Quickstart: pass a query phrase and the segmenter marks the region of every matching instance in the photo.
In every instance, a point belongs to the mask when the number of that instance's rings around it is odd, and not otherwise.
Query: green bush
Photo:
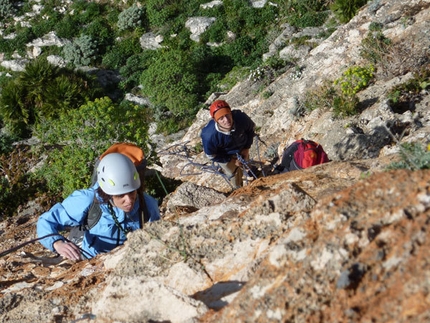
[[[133,6],[127,9],[120,13],[118,17],[118,21],[117,25],[120,30],[134,29],[138,27],[143,27],[144,11],[142,7],[138,7],[134,4]]]
[[[341,23],[346,23],[353,18],[361,7],[365,5],[368,1],[369,0],[335,0],[333,4],[332,4],[330,8],[335,14]]]
[[[19,139],[10,135],[11,134],[0,133],[0,155],[7,154],[13,150],[13,145],[12,147],[13,142],[18,140]]]
[[[80,32],[80,25],[74,15],[66,15],[63,19],[54,26],[54,30],[57,36],[61,38],[68,39],[72,39],[79,36]]]
[[[97,54],[98,50],[97,46],[97,42],[89,36],[83,34],[78,38],[74,39],[73,43],[69,43],[64,46],[63,51],[64,57],[67,62],[72,64],[75,66],[85,66],[90,65],[91,62],[97,59]]]
[[[14,15],[15,11],[13,4],[10,0],[0,0],[0,18],[4,19],[10,17]]]
[[[334,81],[334,85],[339,85],[343,94],[347,96],[353,96],[360,91],[365,88],[369,85],[374,76],[375,69],[373,65],[363,67],[361,66],[354,66],[349,68],[343,73],[341,77]]]
[[[105,52],[110,46],[114,44],[115,39],[112,37],[113,33],[113,29],[103,18],[98,18],[91,21],[87,26],[85,32],[91,39],[96,39],[97,43],[98,54],[100,55]]]
[[[359,101],[356,95],[348,95],[344,94],[338,85],[334,85],[334,83],[327,80],[322,86],[308,90],[305,94],[303,102],[303,105],[309,112],[318,108],[332,110],[335,117],[345,117],[354,115],[358,113]]]
[[[232,88],[240,81],[244,80],[249,74],[250,73],[249,68],[243,67],[238,67],[236,66],[232,68],[230,72],[225,75],[219,82],[219,89],[222,91],[228,91]]]
[[[223,46],[224,53],[231,58],[235,66],[256,66],[260,65],[262,58],[261,60],[262,51],[256,50],[257,43],[256,39],[254,39],[247,35],[245,35],[238,38],[233,42],[227,44]]]
[[[102,60],[102,64],[104,68],[111,69],[118,69],[126,64],[127,59],[136,54],[141,54],[142,50],[138,37],[129,37],[115,43],[111,49],[107,53],[103,55]]]
[[[63,69],[53,66],[42,57],[33,61],[27,65],[24,71],[19,73],[5,84],[2,90],[0,98],[0,114],[7,129],[14,135],[24,138],[31,135],[31,129],[32,125],[37,123],[41,117],[51,119],[55,119],[58,115],[64,111],[77,108],[87,101],[101,95],[101,91],[100,86],[95,79],[81,72],[77,72],[67,69]]]
[[[15,51],[22,56],[26,56],[27,52],[27,48],[26,44],[37,38],[33,32],[31,28],[25,27],[19,27],[16,31],[16,37],[9,39],[0,38],[0,52],[5,53],[6,57],[10,57]]]
[[[328,17],[328,7],[326,1],[314,0],[291,0],[286,4],[284,11],[288,23],[292,25],[300,28],[320,26],[324,24],[324,23]]]
[[[71,6],[71,10],[73,10],[74,14],[81,25],[85,25],[94,20],[100,18],[104,12],[104,4],[100,4],[100,3],[82,0],[74,1]]]
[[[395,169],[407,169],[411,170],[430,169],[430,145],[428,145],[425,150],[422,145],[417,143],[405,143],[400,145],[400,155],[401,159],[400,161],[391,163],[388,167],[388,170]]]
[[[388,97],[390,106],[394,112],[399,113],[403,113],[408,110],[413,110],[414,104],[422,100],[424,91],[430,88],[430,64],[426,64],[418,71],[414,73],[414,77],[403,83],[395,86],[388,92],[387,97]]]
[[[199,88],[200,86],[193,63],[185,53],[180,51],[166,51],[159,54],[149,66],[142,74],[140,80],[143,94],[151,99],[154,104],[164,106],[175,116],[183,118],[193,118],[197,110]]]
[[[140,81],[140,77],[143,71],[148,67],[152,60],[152,58],[156,56],[156,51],[144,51],[140,54],[135,54],[128,58],[125,64],[119,69],[122,79],[119,86],[125,91],[130,91],[134,88],[138,86]]]
[[[14,81],[9,81],[2,89],[0,100],[0,115],[7,131],[13,135],[22,138],[29,137],[31,133],[30,126],[35,123],[36,118],[34,109],[26,103],[25,99],[26,93],[25,89]]]
[[[171,1],[159,0],[146,0],[146,13],[151,27],[163,27],[169,20],[176,16],[179,12],[180,5],[180,1],[176,1],[170,0]]]
[[[114,104],[109,98],[105,97],[87,103],[78,109],[68,111],[61,115],[59,119],[54,122],[44,120],[38,124],[35,130],[35,134],[41,141],[42,145],[55,145],[54,149],[49,152],[48,157],[43,167],[37,172],[37,176],[44,179],[52,192],[61,192],[64,198],[76,189],[88,187],[92,172],[92,167],[96,157],[98,156],[113,143],[125,141],[134,143],[144,148],[148,145],[148,112],[147,108],[135,106],[128,103]]]

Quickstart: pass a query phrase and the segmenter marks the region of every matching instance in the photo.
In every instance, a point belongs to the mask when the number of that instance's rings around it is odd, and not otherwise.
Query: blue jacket
[[[66,227],[77,226],[83,223],[86,215],[93,202],[95,195],[98,200],[100,199],[95,190],[95,186],[89,189],[75,191],[62,202],[54,205],[51,209],[40,216],[37,223],[37,234],[39,238],[49,234],[64,231]],[[88,231],[85,231],[82,247],[85,257],[98,255],[97,254],[110,251],[116,247],[119,233],[119,244],[124,244],[126,237],[124,231],[119,229],[109,211],[107,203],[101,203],[102,216],[96,225]],[[139,215],[139,198],[137,198],[133,209],[130,213],[126,214],[120,209],[114,206],[113,209],[122,228],[132,231],[140,228]],[[160,216],[157,201],[152,197],[145,193],[144,196],[151,222],[159,220]],[[42,245],[54,252],[53,243],[58,240],[65,240],[61,235],[46,238],[41,240]]]
[[[218,130],[215,122],[213,119],[209,121],[207,125],[202,129],[201,136],[204,152],[210,159],[216,162],[226,163],[230,161],[231,157],[236,155],[236,153],[240,153],[241,150],[250,148],[253,142],[255,125],[251,118],[243,112],[239,110],[232,110],[233,122],[233,128],[229,133],[225,133]]]

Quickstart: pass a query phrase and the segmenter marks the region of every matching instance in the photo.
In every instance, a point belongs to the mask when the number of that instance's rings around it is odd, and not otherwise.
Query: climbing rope
[[[183,159],[188,162],[181,168],[180,173],[181,176],[195,176],[200,175],[203,173],[210,173],[216,175],[221,176],[232,189],[235,189],[230,181],[230,177],[225,174],[217,163],[213,161],[206,163],[199,163],[194,160],[194,157],[198,152],[192,149],[187,145],[189,141],[173,145],[159,152],[158,155],[172,155]],[[266,177],[261,159],[259,147],[259,142],[265,144],[258,135],[255,135],[256,148],[257,148],[258,161],[250,160],[245,161],[241,155],[237,154],[237,158],[241,163],[245,174],[248,174],[257,180],[257,176],[255,173],[255,168],[261,168],[262,176]],[[199,169],[199,171],[191,171],[191,169]]]
[[[162,151],[158,152],[158,155],[170,155],[178,157],[183,159],[188,162],[181,168],[180,173],[181,176],[195,176],[200,175],[203,173],[209,173],[221,176],[229,185],[233,188],[228,176],[222,172],[221,168],[216,163],[212,161],[209,163],[199,163],[194,161],[194,154],[198,154],[187,146],[188,140],[187,142],[174,145],[171,146]],[[189,171],[190,168],[197,169],[201,170],[197,172],[193,172]]]

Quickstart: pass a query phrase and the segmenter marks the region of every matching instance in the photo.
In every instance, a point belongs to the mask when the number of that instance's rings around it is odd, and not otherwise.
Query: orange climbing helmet
[[[231,113],[231,109],[227,102],[223,100],[217,100],[213,102],[210,107],[210,114],[211,116],[216,122],[223,116]]]

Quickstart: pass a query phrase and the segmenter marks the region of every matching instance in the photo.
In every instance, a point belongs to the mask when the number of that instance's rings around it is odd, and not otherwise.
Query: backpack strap
[[[89,230],[95,226],[98,222],[100,219],[102,215],[102,211],[100,207],[100,205],[96,198],[96,196],[95,195],[92,203],[88,210],[87,214],[84,221],[83,227],[85,230]]]
[[[298,148],[298,146],[303,141],[299,140],[296,140],[291,144],[287,147],[284,148],[284,150],[281,161],[281,170],[291,171],[292,170],[300,169],[301,168],[297,168],[297,164],[294,161],[294,154]]]
[[[149,213],[149,211],[147,207],[143,193],[144,192],[139,192],[138,194],[139,198],[140,214],[139,221],[141,230],[143,228],[143,224],[148,222],[150,218]]]

